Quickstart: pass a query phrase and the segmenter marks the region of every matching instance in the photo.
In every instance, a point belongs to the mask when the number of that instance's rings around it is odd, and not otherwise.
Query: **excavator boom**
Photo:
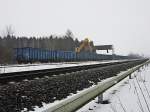
[[[80,46],[75,49],[75,50],[77,53],[82,52],[80,51],[84,49],[87,48],[86,50],[90,52],[92,52],[92,48],[90,44],[90,42],[88,38],[85,38],[85,39]]]

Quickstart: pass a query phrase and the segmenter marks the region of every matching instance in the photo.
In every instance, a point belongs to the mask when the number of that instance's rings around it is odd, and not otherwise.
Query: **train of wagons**
[[[131,58],[127,56],[113,55],[107,55],[87,52],[83,52],[77,53],[73,51],[65,51],[53,50],[49,50],[38,48],[24,47],[26,48],[15,48],[14,51],[14,56],[15,60],[19,63],[26,63],[43,62],[63,62],[80,61],[94,61],[103,60],[107,60],[118,59],[116,60],[123,59],[127,59]]]

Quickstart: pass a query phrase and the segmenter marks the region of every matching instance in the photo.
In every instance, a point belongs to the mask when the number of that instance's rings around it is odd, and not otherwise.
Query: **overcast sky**
[[[56,34],[61,35],[65,33],[67,29],[70,29],[79,40],[81,40],[87,37],[94,41],[94,44],[98,45],[109,44],[113,44],[115,48],[115,53],[125,55],[131,52],[142,54],[142,53],[150,56],[150,46],[149,48],[150,40],[150,0],[0,0],[0,35],[7,25],[12,25],[15,31],[15,35],[24,36],[41,36],[45,35]]]

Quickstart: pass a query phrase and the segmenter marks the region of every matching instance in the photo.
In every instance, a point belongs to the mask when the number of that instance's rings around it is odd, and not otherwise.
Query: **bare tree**
[[[74,38],[74,36],[71,30],[68,29],[66,32],[66,36],[69,37]]]
[[[14,35],[14,30],[12,26],[13,25],[7,25],[4,31],[4,36],[9,37]]]

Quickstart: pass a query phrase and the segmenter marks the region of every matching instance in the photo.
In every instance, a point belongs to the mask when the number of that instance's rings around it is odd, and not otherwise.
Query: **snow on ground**
[[[150,112],[150,64],[149,66],[143,69],[140,69],[140,71],[137,71],[132,74],[132,79],[127,78],[123,80],[119,83],[108,90],[104,93],[103,94],[103,98],[106,102],[106,100],[110,102],[109,104],[97,104],[98,98],[96,98],[87,104],[77,111],[78,112]]]
[[[120,82],[116,85],[111,88],[104,93],[103,92],[104,100],[111,102],[108,104],[97,104],[98,98],[96,98],[89,103],[82,107],[81,109],[77,110],[77,112],[148,112],[147,107],[144,100],[140,90],[138,84],[139,83],[143,93],[146,98],[148,105],[150,105],[150,97],[146,90],[147,88],[149,92],[150,90],[148,87],[150,86],[150,66],[140,70],[142,71],[140,72],[137,71],[132,74],[132,79],[129,79],[128,77]],[[79,91],[75,94],[71,94],[66,98],[62,100],[58,101],[58,100],[53,103],[51,103],[47,104],[43,103],[43,107],[39,108],[40,107],[35,106],[35,111],[33,112],[41,112],[49,108],[73,97],[77,94],[79,94],[89,89],[90,88],[86,88],[86,89]],[[102,80],[104,81],[110,79],[109,77],[108,79]],[[135,76],[137,76],[137,81],[135,77]],[[121,73],[125,72],[126,71],[122,71]],[[23,109],[25,110],[21,112],[23,112],[27,109]],[[138,101],[138,97],[139,95],[139,99]],[[140,108],[140,104],[142,105]],[[137,93],[136,91],[137,88]],[[32,112],[34,111],[29,111]],[[93,86],[95,86],[94,84]],[[143,111],[142,110],[143,108]]]
[[[71,95],[67,96],[67,98],[61,100],[57,100],[52,103],[47,104],[43,103],[43,107],[40,108],[36,106],[35,105],[35,109],[34,107],[35,111],[29,111],[32,112],[44,112],[42,111],[46,112],[44,111],[47,110],[47,109],[52,107],[56,105],[66,101],[77,96],[78,93],[78,95],[87,91],[91,88],[92,88],[97,85],[92,85],[91,87],[87,88],[86,88],[83,90],[79,91],[78,90],[76,94],[72,93],[69,94]],[[108,78],[101,81],[106,81],[111,79],[114,77],[110,77],[112,78]],[[25,110],[27,109],[25,109],[21,112],[27,112]]]
[[[69,96],[67,96],[67,98],[61,100],[57,100],[52,103],[46,104],[47,103],[43,103],[43,107],[39,108],[38,106],[35,106],[34,110],[35,109],[34,111],[29,111],[32,112],[42,112],[48,109],[49,108],[50,108],[60,103],[68,100],[74,97],[78,94],[79,94],[88,90],[88,88],[85,89],[80,91],[76,91],[78,92],[76,94],[72,93],[71,92]],[[27,112],[25,110],[27,109],[25,109],[21,112]],[[96,85],[92,85],[91,88],[95,86]]]
[[[106,61],[96,61],[80,62],[70,62],[54,63],[50,63],[34,64],[28,64],[14,65],[0,66],[0,73],[7,73],[12,72],[25,71],[36,70],[45,69],[60,68],[65,67],[78,66],[87,65],[94,64],[105,63],[112,62],[123,61],[121,60],[108,60]]]

